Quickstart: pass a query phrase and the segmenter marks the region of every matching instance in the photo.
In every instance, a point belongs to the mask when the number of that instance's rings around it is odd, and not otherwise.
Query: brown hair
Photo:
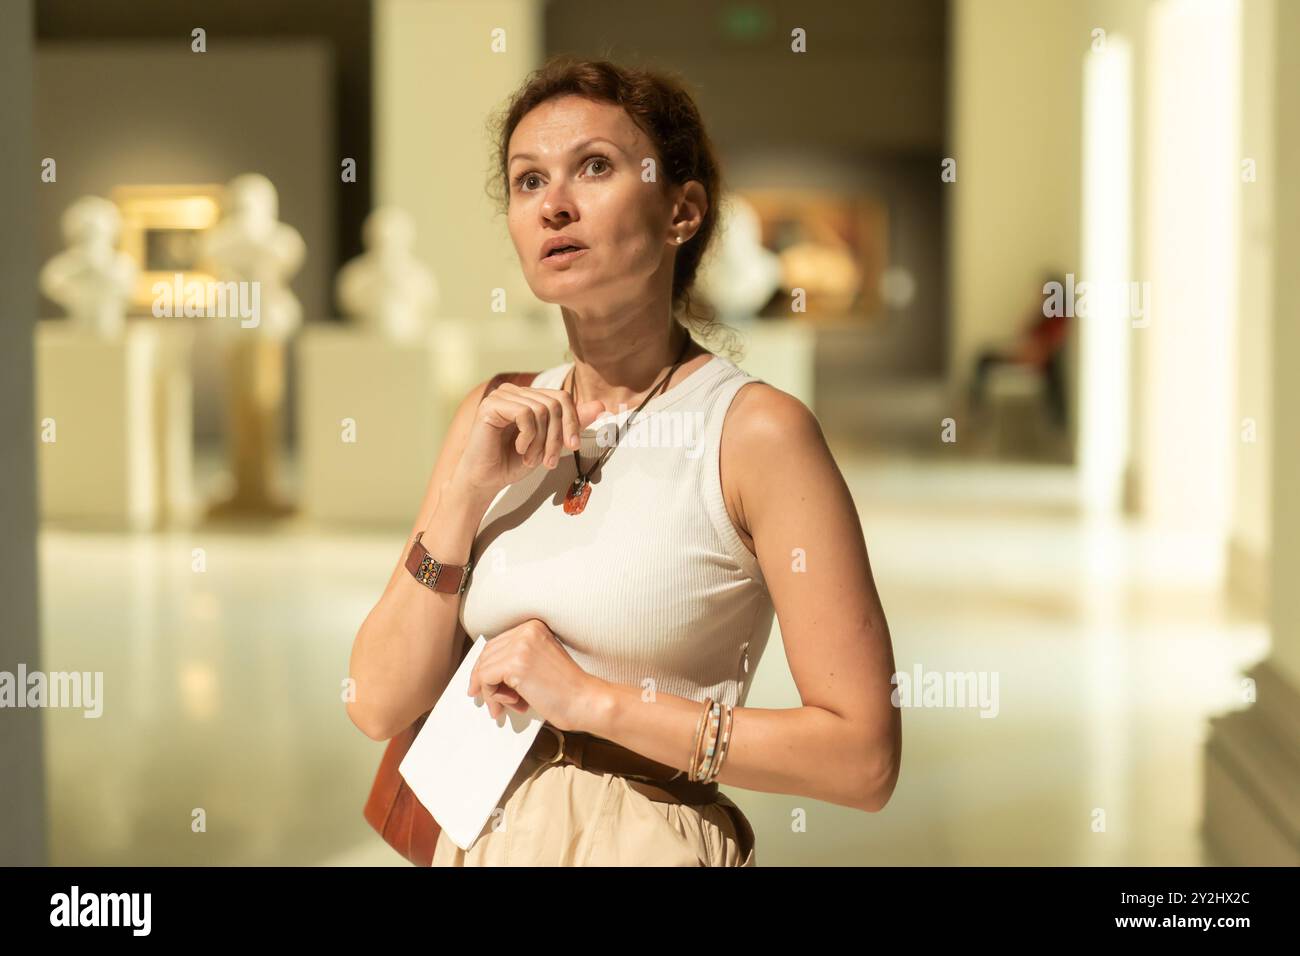
[[[696,104],[677,76],[638,68],[625,68],[607,60],[588,60],[569,54],[554,55],[527,77],[492,123],[495,155],[488,189],[503,214],[509,207],[508,147],[511,135],[524,116],[546,100],[566,95],[575,95],[620,106],[647,135],[658,154],[658,171],[671,186],[694,180],[700,181],[708,197],[708,206],[698,231],[676,250],[671,301],[676,312],[690,321],[701,338],[710,338],[722,327],[712,308],[704,309],[691,295],[697,272],[717,229],[722,186],[720,168]]]

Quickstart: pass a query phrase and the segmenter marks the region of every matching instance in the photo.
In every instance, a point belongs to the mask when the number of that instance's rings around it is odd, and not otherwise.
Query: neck
[[[622,320],[603,324],[577,317],[566,308],[564,316],[574,357],[574,369],[563,386],[571,391],[575,386],[578,402],[600,400],[608,413],[617,413],[621,404],[634,408],[660,383],[682,356],[671,380],[663,388],[670,388],[683,374],[683,366],[705,351],[691,340],[682,353],[683,343],[689,339],[689,332],[672,318],[651,325],[644,322],[634,326]]]

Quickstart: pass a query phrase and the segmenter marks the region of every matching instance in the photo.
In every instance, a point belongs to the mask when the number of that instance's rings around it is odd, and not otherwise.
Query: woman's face
[[[526,114],[512,133],[508,148],[509,229],[529,287],[540,300],[570,307],[599,310],[643,297],[656,280],[666,283],[665,294],[671,291],[674,204],[661,183],[660,159],[648,137],[619,106],[570,95],[547,100]],[[544,259],[546,241],[558,237],[569,237],[585,246],[585,250],[558,258]],[[655,161],[655,181],[642,181],[643,160]]]

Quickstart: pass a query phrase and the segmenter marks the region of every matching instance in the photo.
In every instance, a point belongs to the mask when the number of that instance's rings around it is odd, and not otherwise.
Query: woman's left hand
[[[560,730],[580,730],[595,680],[577,665],[548,626],[538,619],[531,619],[500,634],[488,641],[471,672],[467,695],[474,697],[483,696],[494,720],[508,707],[522,714],[531,707],[537,714]]]

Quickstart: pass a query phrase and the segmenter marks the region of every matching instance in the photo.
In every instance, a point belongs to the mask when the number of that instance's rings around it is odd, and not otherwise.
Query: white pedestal
[[[728,317],[724,323],[739,332],[745,353],[737,363],[741,368],[799,399],[809,408],[814,410],[816,331],[813,323],[788,319],[740,320]]]
[[[436,343],[441,398],[448,404],[448,419],[470,388],[498,372],[540,371],[564,363],[568,342],[562,320],[557,314],[541,320],[495,315],[488,318],[439,319],[435,324],[434,338]]]
[[[38,321],[35,335],[37,443],[42,519],[82,526],[140,530],[155,528],[159,518],[157,413],[154,388],[161,340],[156,328],[130,322],[121,340],[106,341],[89,336],[60,321]]]
[[[301,505],[303,516],[323,523],[340,524],[360,523],[409,526],[415,520],[449,419],[438,396],[435,340],[407,345],[390,343],[338,323],[308,323],[297,336],[297,417]]]
[[[192,364],[196,330],[189,322],[178,320],[147,320],[143,322],[159,321],[155,328],[159,343],[155,378],[156,478],[162,520],[169,525],[190,526],[197,520],[199,511],[194,482],[194,448]]]
[[[363,523],[408,526],[416,517],[441,445],[459,402],[474,385],[499,371],[538,371],[561,362],[568,343],[561,324],[494,315],[491,319],[438,319],[427,341],[414,344],[395,344],[340,323],[308,323],[297,339],[301,503],[304,515],[327,523]],[[355,422],[355,442],[346,441],[346,419]]]

